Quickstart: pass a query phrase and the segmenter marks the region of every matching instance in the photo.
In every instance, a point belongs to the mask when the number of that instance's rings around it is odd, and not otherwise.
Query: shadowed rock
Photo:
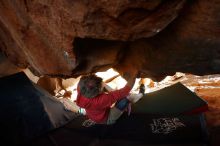
[[[100,0],[89,1],[71,0],[19,1],[6,0],[0,2],[0,48],[12,62],[21,68],[30,68],[37,75],[48,75],[54,77],[76,77],[80,75],[103,70],[112,67],[121,72],[128,70],[138,70],[141,77],[150,77],[158,81],[165,76],[174,74],[177,71],[187,72],[201,75],[219,73],[220,69],[220,32],[220,16],[219,12],[220,8],[220,2],[216,0],[209,2],[205,0],[186,1],[182,0],[171,1],[155,0],[142,1],[136,0],[132,1],[128,0],[114,0],[110,1]]]

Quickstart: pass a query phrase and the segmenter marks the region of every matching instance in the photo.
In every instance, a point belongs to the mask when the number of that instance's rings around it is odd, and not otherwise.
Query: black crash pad
[[[132,106],[132,112],[130,116],[126,115],[128,113],[124,113],[122,117],[113,125],[108,125],[96,124],[89,127],[83,126],[86,120],[89,120],[84,116],[79,116],[63,127],[55,130],[49,133],[48,134],[54,145],[61,146],[67,146],[73,144],[79,146],[89,145],[98,146],[119,146],[123,145],[130,146],[174,146],[203,146],[208,144],[208,134],[205,121],[204,114],[200,112],[193,115],[184,115],[183,113],[190,111],[203,106],[207,106],[206,102],[197,96],[180,83],[163,89],[163,91],[158,91],[154,93],[148,94],[142,99]],[[157,103],[159,100],[168,101],[168,103]],[[190,102],[187,101],[182,104],[182,100],[189,100]],[[159,109],[154,108],[154,106],[159,107]],[[151,108],[147,107],[151,105]]]
[[[79,139],[84,139],[84,141],[89,141],[94,142],[95,139],[97,143],[93,146],[101,146],[114,144],[114,146],[123,144],[132,145],[179,145],[183,144],[188,145],[206,145],[208,142],[208,132],[207,132],[205,119],[203,114],[174,116],[156,115],[131,114],[129,117],[125,113],[117,122],[116,124],[112,125],[104,125],[98,124],[88,127],[84,127],[83,124],[86,118],[83,116],[78,117],[68,124],[65,127],[72,131],[76,135],[80,135]],[[81,146],[81,143],[77,143],[78,146]],[[90,139],[93,138],[93,141]]]
[[[150,114],[145,111],[147,102],[147,98],[142,99],[136,104],[142,108],[138,111],[133,105],[133,113],[128,117],[125,112],[115,125],[104,125],[98,124],[88,127],[82,126],[85,120],[87,120],[85,116],[79,116],[79,115],[65,110],[62,104],[43,90],[29,80],[24,73],[19,73],[11,76],[0,78],[0,90],[1,94],[0,111],[0,116],[1,136],[2,142],[7,140],[7,145],[16,144],[21,144],[21,142],[28,140],[27,145],[43,145],[37,136],[46,138],[45,137],[49,139],[46,145],[50,144],[60,146],[76,145],[79,146],[89,145],[98,146],[118,146],[125,145],[129,146],[158,145],[175,145],[175,146],[184,144],[189,145],[206,145],[208,137],[204,116],[202,113],[190,116],[188,115],[160,115],[161,110],[156,114]],[[159,129],[154,127],[158,124],[155,123],[160,123],[164,125],[163,130],[159,130],[161,132],[153,132]],[[179,123],[179,125],[175,127],[175,123]],[[173,110],[172,108],[167,111]]]
[[[145,95],[144,97],[132,106],[132,112],[140,114],[140,113],[147,114],[160,114],[158,115],[164,114],[162,115],[169,114],[167,115],[174,114],[193,114],[203,112],[207,110],[208,109],[208,105],[206,101],[201,98],[191,91],[189,89],[179,82],[173,85],[166,87],[162,89],[161,90],[146,94]]]
[[[76,117],[75,113],[68,111],[66,111],[62,103],[61,103],[56,99],[48,93],[39,87],[35,84],[31,82],[23,72],[9,76],[0,78],[0,100],[1,98],[0,107],[0,130],[1,142],[5,141],[9,145],[15,145],[24,143],[29,141],[51,130],[59,127],[64,125],[68,122]]]

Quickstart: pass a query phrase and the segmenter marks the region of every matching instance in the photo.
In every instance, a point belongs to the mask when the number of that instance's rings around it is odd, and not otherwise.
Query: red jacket
[[[128,96],[129,93],[131,89],[129,86],[125,86],[125,87],[111,92],[99,94],[98,96],[91,98],[87,98],[81,95],[80,96],[80,91],[78,91],[77,99],[76,100],[76,104],[80,107],[85,109],[86,111],[87,116],[92,120],[98,123],[106,123],[109,113],[112,104],[121,99],[127,96]]]

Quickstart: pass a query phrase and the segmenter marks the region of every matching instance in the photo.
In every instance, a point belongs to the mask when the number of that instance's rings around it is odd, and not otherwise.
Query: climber
[[[138,94],[138,96],[128,96],[135,82],[136,77],[136,73],[130,73],[126,72],[123,76],[127,80],[127,84],[122,88],[118,90],[110,91],[106,93],[103,89],[105,88],[109,89],[109,87],[101,80],[103,79],[94,75],[95,74],[82,76],[78,84],[77,90],[78,92],[76,103],[80,108],[85,109],[87,117],[96,123],[103,124],[114,124],[116,121],[129,106],[130,103],[134,103],[138,101],[143,95],[144,94]]]

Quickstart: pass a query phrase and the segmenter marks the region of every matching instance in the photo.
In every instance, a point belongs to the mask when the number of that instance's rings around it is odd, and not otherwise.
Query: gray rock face
[[[30,68],[37,75],[42,75],[57,76],[66,78],[79,76],[79,75],[102,70],[112,67],[120,72],[124,72],[128,70],[139,70],[140,76],[153,78],[159,80],[166,75],[174,74],[177,71],[188,72],[198,74],[208,74],[219,73],[220,69],[220,24],[220,2],[216,0],[211,1],[201,0],[188,1],[184,0],[169,1],[157,0],[91,0],[39,0],[31,1],[25,0],[21,1],[17,0],[5,0],[0,2],[0,47],[2,52],[15,64],[21,68]]]

